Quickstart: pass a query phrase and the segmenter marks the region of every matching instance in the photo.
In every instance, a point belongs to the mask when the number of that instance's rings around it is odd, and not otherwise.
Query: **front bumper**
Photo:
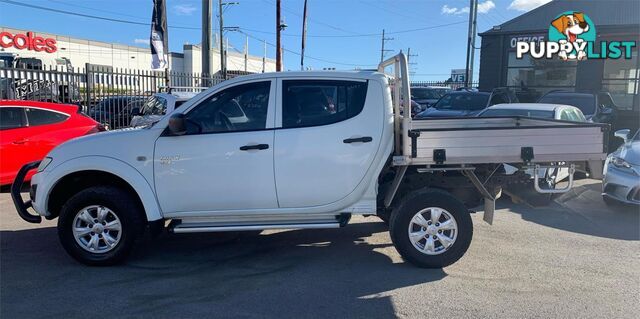
[[[605,176],[603,180],[603,191],[602,195],[623,203],[629,204],[640,205],[640,176],[631,171],[627,172],[613,166],[609,165]]]
[[[35,199],[37,188],[33,187],[30,191],[30,195],[31,199],[25,202],[22,198],[20,192],[26,176],[28,172],[38,167],[41,161],[35,161],[37,162],[32,162],[25,165],[20,169],[11,187],[11,196],[19,216],[24,220],[31,223],[39,223],[42,221],[42,217],[38,215],[33,215],[27,210],[33,206],[32,201]]]

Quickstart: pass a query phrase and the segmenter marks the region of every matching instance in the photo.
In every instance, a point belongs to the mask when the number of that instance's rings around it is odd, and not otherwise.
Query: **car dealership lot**
[[[107,268],[92,268],[80,265],[65,254],[57,239],[55,220],[36,225],[19,220],[8,194],[0,194],[0,237],[1,243],[0,270],[0,318],[107,316],[155,317],[369,317],[511,317],[640,318],[640,221],[637,209],[607,209],[598,196],[599,183],[586,181],[548,207],[532,208],[503,199],[499,202],[494,226],[483,223],[481,213],[474,215],[475,237],[466,256],[457,263],[442,270],[419,269],[403,262],[393,247],[384,224],[374,217],[354,219],[347,229],[290,231],[268,231],[258,236],[235,236],[227,234],[163,235],[156,243],[144,238],[124,265]]]

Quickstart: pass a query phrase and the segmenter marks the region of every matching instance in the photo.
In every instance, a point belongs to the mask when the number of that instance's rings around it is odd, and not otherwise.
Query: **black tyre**
[[[464,255],[470,245],[473,234],[473,226],[471,218],[465,205],[447,192],[435,189],[423,189],[412,192],[402,199],[401,203],[391,216],[390,223],[390,235],[395,247],[405,260],[419,267],[428,268],[440,268],[448,266],[454,263]]]
[[[110,186],[99,186],[85,189],[71,197],[62,207],[57,225],[59,238],[63,247],[73,258],[82,263],[93,266],[107,266],[121,262],[129,253],[137,237],[144,228],[143,213],[130,193],[121,189]]]
[[[376,215],[379,219],[383,221],[383,223],[389,226],[390,220],[391,211],[386,209],[378,209],[378,211]]]

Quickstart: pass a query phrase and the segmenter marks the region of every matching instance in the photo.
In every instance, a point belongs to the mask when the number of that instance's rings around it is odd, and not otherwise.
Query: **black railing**
[[[83,111],[97,121],[108,126],[113,129],[128,126],[131,119],[131,108],[140,107],[149,96],[155,93],[166,91],[169,87],[192,88],[209,87],[221,82],[223,78],[216,76],[204,76],[199,73],[184,73],[171,71],[167,73],[163,71],[135,70],[98,66],[88,64],[83,68],[68,68],[64,66],[52,67],[46,67],[42,69],[28,69],[0,67],[0,99],[11,99],[43,101],[76,104],[82,107]]]

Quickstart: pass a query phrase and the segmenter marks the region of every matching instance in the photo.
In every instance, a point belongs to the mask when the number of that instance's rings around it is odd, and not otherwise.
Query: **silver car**
[[[615,136],[624,140],[625,143],[607,157],[604,168],[603,189],[602,195],[605,202],[609,205],[622,203],[629,204],[640,205],[640,129],[632,137],[629,129],[615,131]]]

